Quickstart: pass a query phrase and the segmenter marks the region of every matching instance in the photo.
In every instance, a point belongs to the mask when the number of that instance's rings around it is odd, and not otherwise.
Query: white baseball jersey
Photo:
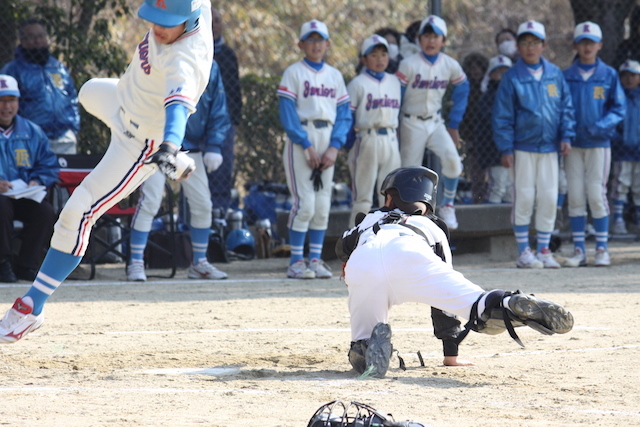
[[[444,53],[440,52],[435,63],[429,62],[420,52],[401,61],[397,74],[406,89],[402,106],[402,113],[416,116],[427,117],[438,113],[442,106],[442,99],[449,83],[456,85],[463,83],[467,78],[460,64],[454,59]]]
[[[285,96],[295,101],[298,114],[301,121],[323,120],[335,124],[337,106],[349,99],[342,74],[335,68],[325,63],[318,72],[301,60],[288,67],[284,73],[277,91],[278,96]]]
[[[365,71],[351,80],[347,87],[350,99],[352,112],[355,112],[355,128],[359,130],[377,128],[390,128],[394,129],[398,127],[398,118],[401,101],[401,86],[397,77],[393,75],[386,73],[382,80],[377,80]]]
[[[169,104],[178,103],[186,106],[190,113],[194,113],[199,99],[208,84],[213,56],[213,36],[211,26],[211,6],[209,1],[202,2],[200,24],[193,30],[184,34],[171,44],[161,44],[156,41],[151,28],[138,45],[127,70],[118,83],[117,100],[125,110],[130,120],[144,127],[144,132],[154,132],[156,135],[145,135],[161,141],[165,122],[165,109]]]

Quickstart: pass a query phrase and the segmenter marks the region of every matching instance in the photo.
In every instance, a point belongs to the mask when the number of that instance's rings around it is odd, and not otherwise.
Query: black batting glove
[[[162,173],[168,178],[174,181],[178,179],[177,172],[177,165],[176,156],[179,150],[165,143],[161,143],[159,150],[150,157],[145,160],[145,164],[155,164]]]

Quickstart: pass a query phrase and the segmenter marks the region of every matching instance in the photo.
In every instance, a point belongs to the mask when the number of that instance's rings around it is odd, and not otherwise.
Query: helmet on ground
[[[200,16],[201,0],[145,0],[138,10],[138,16],[152,23],[163,27],[170,28],[175,27],[186,22],[186,31],[190,31],[195,28],[198,20]]]
[[[437,184],[438,184],[438,174],[426,167],[418,166],[416,167],[409,167],[399,168],[389,173],[382,183],[380,191],[385,197],[390,190],[395,189],[401,201],[407,204],[413,204],[417,202],[425,203],[430,208],[432,212],[435,212]],[[397,206],[399,201],[395,200]]]
[[[249,260],[254,258],[255,254],[255,240],[252,234],[246,229],[237,229],[232,231],[227,235],[225,244],[228,251],[244,260]]]

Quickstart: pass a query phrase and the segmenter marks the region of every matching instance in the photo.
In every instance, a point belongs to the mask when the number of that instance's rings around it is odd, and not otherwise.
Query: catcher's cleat
[[[365,353],[366,369],[365,374],[378,378],[383,378],[388,370],[390,359],[393,349],[391,342],[392,332],[389,324],[379,322],[374,328]]]
[[[539,298],[533,295],[529,295],[523,294],[518,291],[511,296],[508,302],[508,306],[510,313],[514,316],[516,321],[521,321],[526,325],[539,332],[546,335],[551,335],[555,333],[561,334],[568,333],[572,329],[574,322],[572,314],[559,304]]]

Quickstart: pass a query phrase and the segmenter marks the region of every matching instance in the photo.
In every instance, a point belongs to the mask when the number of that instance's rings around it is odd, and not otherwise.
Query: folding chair
[[[89,277],[83,280],[92,280],[95,276],[97,263],[108,254],[112,254],[125,260],[125,264],[129,259],[129,242],[131,221],[136,211],[136,204],[138,189],[133,194],[108,210],[97,221],[92,230],[89,245],[82,262],[90,265]],[[58,160],[60,167],[58,187],[67,191],[70,196],[84,178],[88,175],[101,159],[103,155],[59,155]],[[175,241],[174,237],[176,228],[173,216],[174,204],[174,199],[171,187],[165,183],[166,195],[160,210],[155,217],[168,215],[169,223],[170,244],[168,249],[160,246],[149,240],[148,244],[153,246],[158,250],[170,255],[175,251]],[[99,231],[108,227],[117,227],[121,235],[114,241],[100,235]],[[151,276],[171,278],[175,276],[177,267],[173,257],[169,257],[171,261],[170,265],[171,271],[168,276]]]

